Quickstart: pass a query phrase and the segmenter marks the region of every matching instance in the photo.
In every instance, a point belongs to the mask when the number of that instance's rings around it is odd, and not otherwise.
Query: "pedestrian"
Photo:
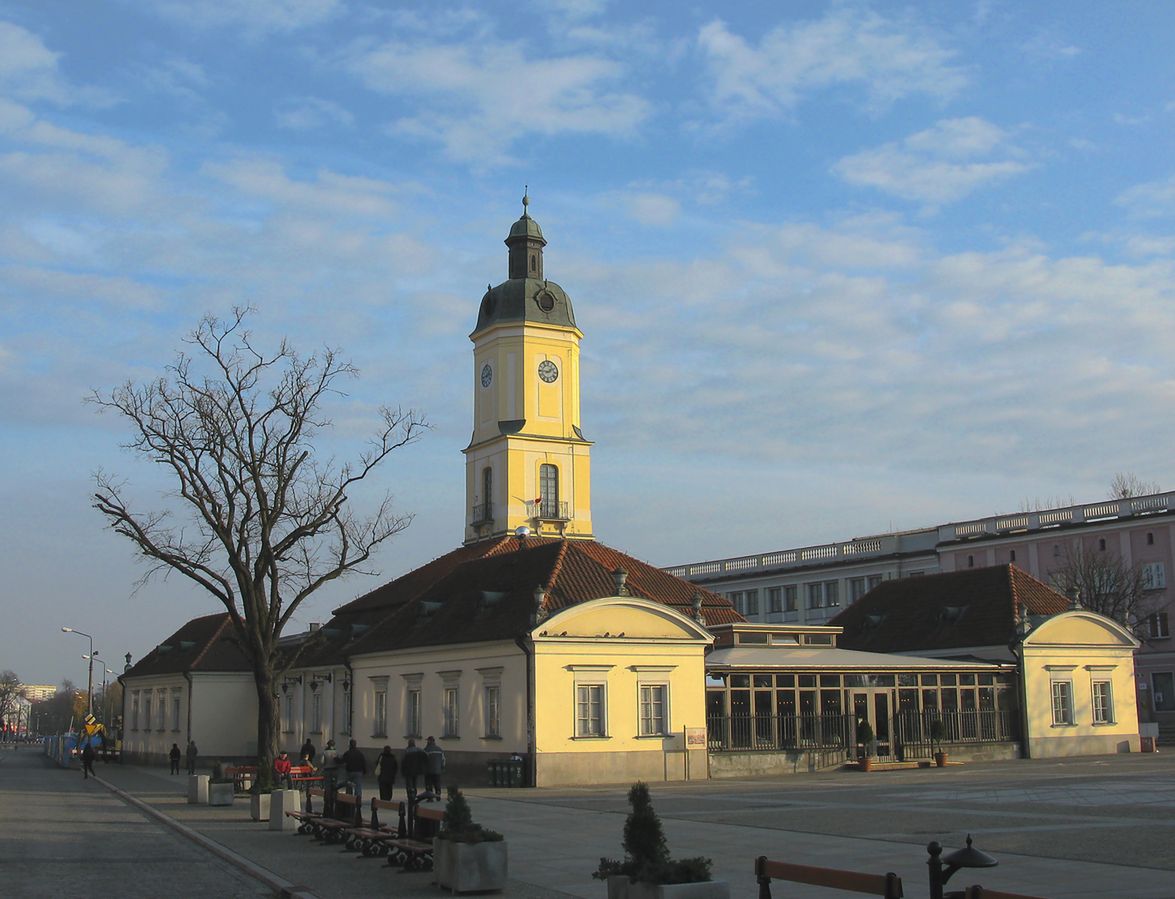
[[[170,772],[173,776],[179,774],[179,767],[182,754],[177,743],[173,743],[169,753],[170,765]]]
[[[377,761],[375,768],[380,794],[380,800],[389,801],[393,798],[394,785],[398,769],[398,762],[390,746],[386,745]]]
[[[427,758],[427,763],[425,775],[425,786],[426,792],[432,793],[435,798],[441,799],[441,775],[445,767],[445,756],[443,750],[436,743],[434,737],[429,736],[423,751]]]
[[[292,764],[286,751],[282,751],[277,758],[274,759],[273,765],[274,773],[278,782],[286,789],[290,789],[292,785],[290,771],[291,773]]]
[[[316,750],[309,737],[307,737],[300,751],[300,756],[304,761],[304,763],[313,767],[314,760],[316,754]]]
[[[196,764],[198,753],[197,747],[193,740],[189,739],[186,753],[188,772],[189,776],[196,774]]]
[[[410,803],[414,802],[417,794],[418,777],[426,773],[427,765],[427,757],[421,749],[417,747],[414,739],[409,739],[402,761],[401,769],[405,783],[407,796]]]
[[[81,754],[83,765],[83,769],[84,779],[88,779],[90,775],[96,776],[92,766],[96,755],[91,743],[87,742],[84,747]]]
[[[339,760],[333,739],[328,741],[324,750],[322,762],[324,781],[324,789],[328,795],[332,794],[337,780],[337,772]]]
[[[345,768],[347,781],[352,786],[352,792],[358,802],[362,802],[362,780],[367,771],[366,759],[363,754],[358,748],[355,739],[350,739],[348,750],[343,754],[342,761]]]

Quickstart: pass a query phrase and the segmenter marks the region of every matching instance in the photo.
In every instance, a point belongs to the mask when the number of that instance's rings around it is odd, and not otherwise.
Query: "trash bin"
[[[499,779],[499,760],[490,760],[487,764],[491,786],[496,787],[500,786]]]
[[[512,787],[517,787],[523,785],[523,774],[522,776],[523,763],[523,759],[508,759],[501,763],[504,769],[505,779],[505,786]]]

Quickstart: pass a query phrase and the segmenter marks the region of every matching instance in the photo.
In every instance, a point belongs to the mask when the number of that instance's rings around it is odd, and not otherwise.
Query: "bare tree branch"
[[[176,485],[174,495],[188,514],[183,524],[173,523],[170,514],[133,509],[122,485],[98,471],[93,504],[114,531],[130,540],[151,566],[147,576],[175,570],[217,598],[231,615],[237,640],[253,664],[260,706],[258,744],[260,753],[273,752],[277,721],[272,686],[290,661],[277,649],[282,632],[302,602],[324,584],[362,569],[377,547],[410,525],[411,515],[393,514],[390,495],[384,497],[371,517],[357,518],[348,504],[349,494],[395,451],[417,440],[429,425],[416,410],[384,409],[373,442],[352,462],[317,461],[313,440],[332,425],[321,407],[358,371],[331,349],[304,358],[284,340],[273,353],[258,349],[245,326],[248,310],[238,309],[225,321],[206,316],[187,340],[192,355],[181,352],[160,378],[143,384],[128,383],[107,393],[95,392],[90,399],[102,409],[116,412],[131,425],[130,450],[168,470]]]

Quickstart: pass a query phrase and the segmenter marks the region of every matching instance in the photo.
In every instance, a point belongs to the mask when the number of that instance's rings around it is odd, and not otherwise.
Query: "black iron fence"
[[[854,715],[833,714],[829,715],[712,715],[707,717],[708,749],[713,752],[813,750],[827,753],[831,751],[842,753],[845,760],[857,757],[857,721]],[[900,711],[891,718],[886,728],[878,728],[887,738],[878,740],[873,751],[882,756],[903,759],[931,758],[937,747],[934,722],[941,722],[941,744],[1001,743],[1020,740],[1019,718],[1012,709],[987,710]]]

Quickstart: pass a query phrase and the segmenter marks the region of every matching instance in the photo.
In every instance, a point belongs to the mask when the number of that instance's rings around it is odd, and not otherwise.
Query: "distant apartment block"
[[[58,688],[54,685],[34,684],[22,684],[20,688],[24,696],[31,702],[38,702],[53,698],[56,694]]]
[[[822,624],[885,580],[1012,563],[1042,581],[1055,582],[1054,574],[1079,552],[1113,554],[1143,572],[1147,613],[1135,628],[1143,644],[1137,660],[1139,704],[1143,719],[1175,720],[1175,653],[1170,634],[1171,598],[1167,575],[1175,561],[1175,491],[1132,498],[996,516],[895,533],[854,538],[840,542],[674,566],[665,570],[727,596],[745,617],[752,622]]]

